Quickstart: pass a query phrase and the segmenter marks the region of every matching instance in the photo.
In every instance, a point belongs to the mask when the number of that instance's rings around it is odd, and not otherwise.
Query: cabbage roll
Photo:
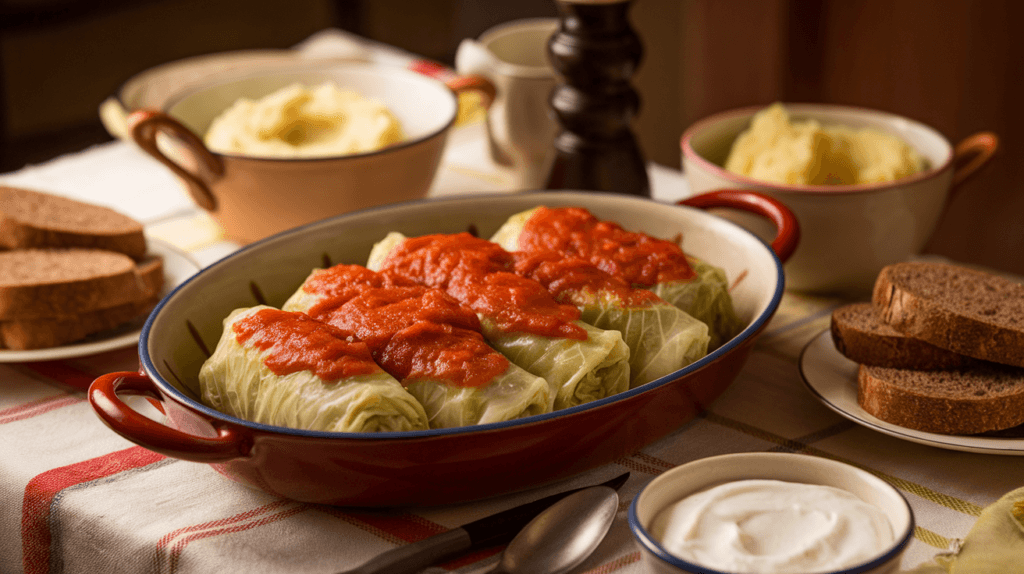
[[[630,382],[630,349],[617,331],[599,328],[579,320],[579,311],[573,306],[558,303],[542,285],[514,273],[512,255],[493,243],[467,234],[433,235],[409,239],[393,231],[372,248],[367,267],[398,274],[423,284],[443,290],[477,313],[486,340],[513,363],[531,373],[547,380],[553,393],[555,410],[589,402],[627,390]]]
[[[663,299],[708,325],[710,338],[709,350],[713,350],[736,335],[744,325],[736,315],[724,270],[686,255],[677,243],[626,230],[614,222],[599,220],[583,207],[549,208],[541,206],[514,215],[507,220],[491,239],[510,251],[533,252],[550,251],[587,260],[604,271],[636,286],[651,289]]]
[[[744,325],[735,311],[729,289],[728,280],[723,269],[687,254],[687,260],[696,275],[694,279],[689,281],[684,280],[660,282],[647,287],[663,299],[682,309],[708,325],[711,335],[710,350],[719,347],[741,331]]]
[[[484,341],[476,315],[440,290],[429,288],[400,277],[375,272],[357,265],[337,265],[327,269],[315,270],[282,307],[287,310],[304,312],[366,343],[373,357],[382,368],[399,380],[424,407],[431,428],[445,428],[503,421],[552,411],[553,400],[547,381],[516,366]]]
[[[619,331],[630,350],[631,388],[654,380],[687,366],[706,355],[710,338],[707,325],[665,301],[649,290],[634,288],[624,281],[608,274],[586,261],[548,251],[539,253],[516,253],[516,272],[535,280],[546,287],[556,299],[574,304],[581,312],[581,320],[600,328]]]
[[[291,313],[265,306],[236,309],[224,321],[224,329],[214,353],[202,366],[199,375],[202,399],[205,404],[226,414],[255,422],[298,429],[337,432],[374,432],[424,430],[428,428],[427,415],[420,403],[392,376],[382,370],[373,360],[365,344],[351,341],[336,329],[298,313]]]

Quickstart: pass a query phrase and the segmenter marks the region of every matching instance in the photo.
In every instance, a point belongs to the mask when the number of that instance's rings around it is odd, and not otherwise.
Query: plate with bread
[[[24,362],[77,357],[135,345],[145,320],[157,301],[201,268],[188,255],[169,244],[147,238],[140,222],[109,208],[33,190],[0,186],[0,362]]]
[[[854,302],[833,310],[830,328],[814,338],[804,349],[799,360],[801,374],[808,389],[828,407],[852,421],[897,438],[948,449],[994,454],[1024,455],[1024,285],[1013,279],[963,266],[932,262],[907,262],[887,266],[878,276],[870,302]]]

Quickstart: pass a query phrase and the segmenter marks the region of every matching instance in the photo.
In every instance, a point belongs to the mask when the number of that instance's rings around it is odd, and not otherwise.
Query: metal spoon
[[[618,495],[615,490],[606,486],[596,486],[581,490],[562,499],[537,516],[522,529],[504,550],[497,565],[489,574],[564,574],[584,561],[596,549],[607,533],[618,511]]]

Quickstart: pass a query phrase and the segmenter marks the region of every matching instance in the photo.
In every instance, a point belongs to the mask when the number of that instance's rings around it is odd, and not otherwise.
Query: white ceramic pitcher
[[[545,185],[554,157],[553,142],[558,130],[558,123],[549,104],[549,96],[557,81],[557,76],[547,57],[547,41],[559,26],[557,18],[538,18],[512,21],[490,28],[477,39],[465,39],[459,44],[455,61],[457,73],[481,75],[489,79],[496,87],[497,95],[487,114],[487,127],[492,158],[499,164],[512,168],[518,188],[539,189]]]

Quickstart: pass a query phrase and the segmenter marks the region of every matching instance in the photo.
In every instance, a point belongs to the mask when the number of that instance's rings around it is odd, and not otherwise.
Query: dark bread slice
[[[0,252],[0,321],[48,318],[73,315],[140,301],[152,296],[163,280],[162,259],[154,258],[139,265],[125,254],[102,250],[71,248],[67,249],[29,249]]]
[[[863,409],[877,418],[902,427],[928,432],[948,434],[972,434],[1011,428],[1024,423],[1024,369],[989,363],[982,363],[968,369],[925,371],[895,369],[861,365],[858,371],[858,402]]]
[[[136,271],[143,284],[146,295],[159,296],[164,286],[165,278],[163,260],[162,256],[156,255],[150,255],[144,260],[136,264]]]
[[[109,307],[75,313],[27,319],[16,319],[0,322],[0,346],[11,349],[21,350],[47,348],[77,341],[90,335],[118,327],[150,312],[160,298],[164,282],[164,271],[162,257],[153,256],[138,264],[137,268],[139,277],[143,284],[146,296],[142,299]]]
[[[832,339],[838,351],[851,360],[861,364],[894,368],[923,370],[946,369],[967,366],[978,360],[937,347],[922,340],[906,336],[881,321],[873,305],[868,302],[858,302],[839,307],[832,313],[830,327]]]
[[[94,334],[113,329],[149,313],[159,300],[158,294],[144,300],[118,305],[111,308],[85,312],[75,315],[52,317],[37,319],[4,321],[0,322],[0,341],[4,348],[22,350],[48,348],[75,342]]]
[[[873,292],[872,301],[882,321],[908,336],[926,341],[938,347],[979,359],[1024,367],[1024,285],[999,276],[962,267],[936,263],[906,262],[887,266],[879,274]]]
[[[9,249],[40,248],[56,247],[60,248],[75,247],[101,249],[123,253],[136,260],[144,259],[147,249],[142,223],[112,209],[42,192],[0,185],[0,246]]]

